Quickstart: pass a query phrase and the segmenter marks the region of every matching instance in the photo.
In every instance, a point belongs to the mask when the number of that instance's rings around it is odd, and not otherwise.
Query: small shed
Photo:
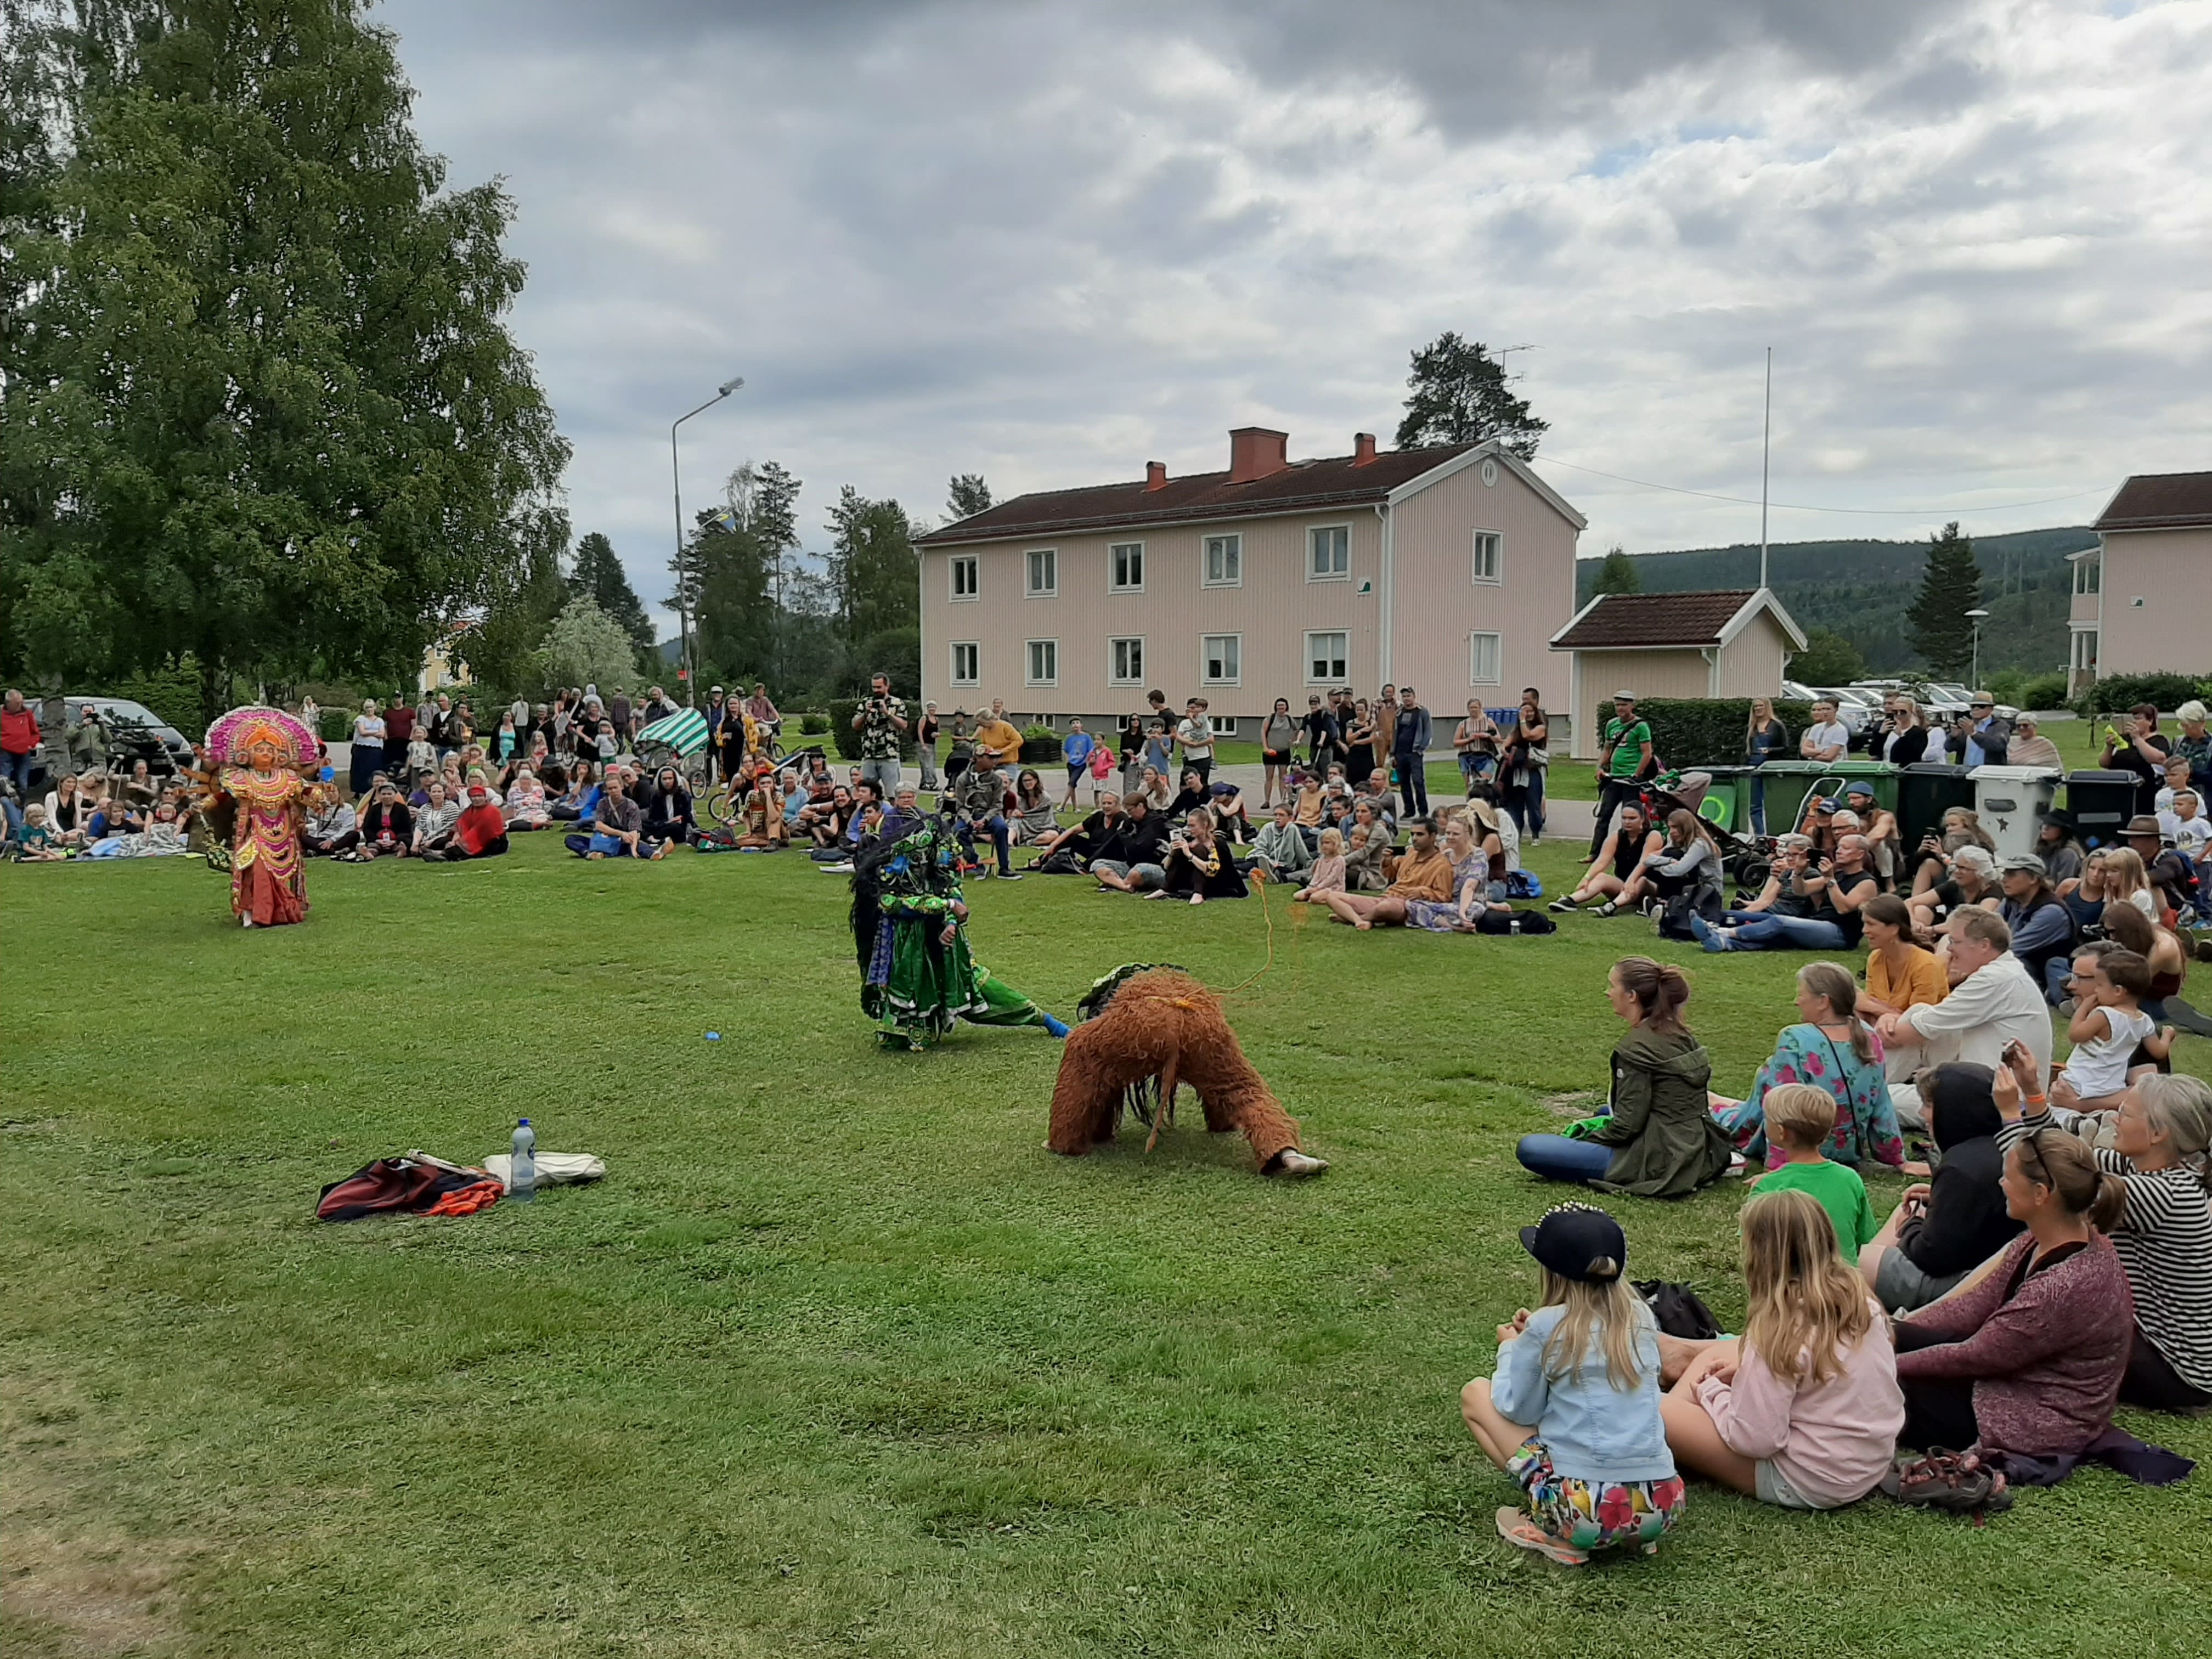
[[[1778,697],[1789,659],[1806,648],[1806,637],[1769,588],[1755,590],[1600,595],[1583,606],[1550,641],[1550,649],[1571,653],[1571,754],[1577,759],[1595,759],[1605,709],[1616,690],[1626,689],[1640,698]]]

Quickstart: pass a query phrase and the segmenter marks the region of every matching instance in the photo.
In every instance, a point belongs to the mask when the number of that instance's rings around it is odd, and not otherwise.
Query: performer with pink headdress
[[[280,709],[252,705],[228,712],[210,726],[205,746],[215,788],[234,803],[231,837],[232,908],[246,927],[289,925],[303,921],[308,907],[305,890],[302,825],[307,787],[300,769],[313,763],[319,750],[317,738],[299,720]]]

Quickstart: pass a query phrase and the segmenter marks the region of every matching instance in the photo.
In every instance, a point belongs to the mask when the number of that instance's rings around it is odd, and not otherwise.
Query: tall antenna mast
[[[1765,373],[1762,441],[1761,520],[1759,556],[1759,589],[1765,590],[1769,586],[1768,499],[1771,440],[1771,378],[1772,349],[1770,345],[1765,351]]]

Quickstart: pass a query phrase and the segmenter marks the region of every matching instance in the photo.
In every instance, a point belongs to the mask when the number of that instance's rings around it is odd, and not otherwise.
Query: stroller
[[[1739,887],[1755,891],[1763,886],[1771,871],[1777,841],[1773,836],[1734,835],[1700,811],[1713,779],[1710,773],[1693,769],[1674,769],[1658,774],[1640,784],[1640,804],[1649,821],[1658,825],[1674,811],[1683,810],[1699,817],[1722,854],[1725,872]]]

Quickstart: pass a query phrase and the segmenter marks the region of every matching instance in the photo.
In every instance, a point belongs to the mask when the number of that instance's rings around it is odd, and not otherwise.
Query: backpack
[[[1721,1328],[1708,1305],[1687,1285],[1669,1281],[1633,1281],[1632,1286],[1651,1310],[1662,1332],[1686,1340],[1709,1340],[1721,1336]]]
[[[1658,920],[1658,932],[1661,937],[1679,940],[1693,940],[1698,937],[1690,921],[1692,915],[1701,915],[1708,924],[1717,926],[1723,920],[1723,913],[1717,895],[1711,894],[1710,890],[1686,889],[1668,897]],[[1707,902],[1699,903],[1699,892],[1704,892]]]
[[[1478,933],[1498,935],[1547,935],[1558,932],[1557,921],[1543,912],[1532,910],[1501,912],[1485,910],[1476,919],[1475,925]]]

